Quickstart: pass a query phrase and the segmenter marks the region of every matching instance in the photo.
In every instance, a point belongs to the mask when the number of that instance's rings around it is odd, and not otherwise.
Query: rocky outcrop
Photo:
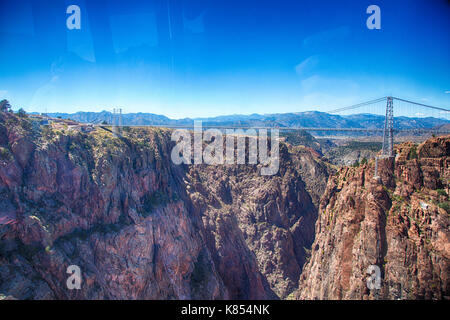
[[[307,190],[325,188],[328,168],[308,151],[282,145],[280,171],[277,175],[269,177],[259,176],[259,166],[240,165],[222,166],[186,166],[173,164],[169,157],[173,146],[170,137],[171,131],[162,129],[126,130],[120,139],[100,127],[89,133],[66,129],[63,120],[58,127],[36,125],[30,118],[0,112],[0,296],[4,298],[33,299],[267,299],[283,297],[295,290],[306,255],[304,250],[312,244],[319,194],[311,196]],[[66,285],[69,265],[79,266],[82,273],[81,290],[69,290]],[[314,180],[315,171],[319,179]]]
[[[310,260],[305,266],[299,282],[299,290],[292,297],[302,299],[435,299],[450,298],[449,266],[450,253],[449,208],[449,137],[431,138],[418,147],[411,143],[402,144],[397,149],[397,156],[394,163],[393,159],[379,160],[379,178],[374,178],[374,162],[355,168],[341,168],[338,173],[329,179],[326,191],[320,202],[319,215],[316,225],[316,238],[312,246]],[[367,282],[373,279],[368,269],[372,264],[379,267],[381,279],[381,287],[368,287]]]

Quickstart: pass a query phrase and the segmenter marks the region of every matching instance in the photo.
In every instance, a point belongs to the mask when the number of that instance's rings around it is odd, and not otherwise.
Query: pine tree
[[[0,111],[5,112],[9,112],[11,110],[11,106],[8,100],[4,99],[0,101]]]

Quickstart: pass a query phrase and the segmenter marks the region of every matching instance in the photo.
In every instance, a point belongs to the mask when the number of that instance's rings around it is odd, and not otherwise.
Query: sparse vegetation
[[[17,112],[17,114],[18,116],[23,118],[28,116],[27,115],[27,114],[23,108],[20,108]]]
[[[400,202],[396,202],[392,207],[392,209],[391,210],[394,215],[396,215],[399,211],[401,207],[401,203]]]
[[[210,267],[212,266],[207,265],[207,260],[205,255],[204,250],[201,250],[194,265],[194,268],[191,275],[190,282],[190,286],[192,291],[197,295],[202,295],[203,288],[207,283],[208,278],[210,273]]]
[[[1,147],[0,148],[0,160],[8,161],[12,160],[13,157],[11,153],[7,148]]]
[[[27,245],[25,244],[21,241],[17,239],[16,242],[19,254],[27,260],[30,261],[32,261],[34,255],[41,251],[43,249],[45,249],[42,246],[38,245]]]
[[[44,138],[49,140],[53,138],[55,134],[54,133],[52,129],[49,125],[44,125],[42,128],[42,135]]]
[[[392,200],[393,200],[397,202],[404,202],[404,198],[403,197],[398,195],[392,194],[391,196]]]
[[[9,112],[11,110],[11,106],[8,100],[4,99],[0,101],[0,111],[5,112]]]
[[[378,152],[381,148],[381,143],[377,142],[368,142],[354,141],[350,141],[343,145],[333,147],[325,151],[325,157],[330,160],[331,163],[342,165],[355,165],[356,159],[360,163],[357,165],[368,163],[368,159],[374,157],[376,152]]]
[[[168,202],[169,200],[168,196],[158,191],[154,192],[155,193],[145,195],[141,200],[142,200],[142,206],[140,210],[139,209],[139,213],[145,217],[146,217],[151,214],[154,209],[161,204]]]
[[[417,147],[415,144],[410,150],[408,154],[408,160],[416,159],[418,158],[417,151]]]
[[[295,131],[291,132],[287,131],[288,132],[281,132],[281,137],[285,137],[285,141],[290,144],[294,146],[298,146],[300,145],[312,148],[313,150],[320,151],[321,147],[319,141],[315,139],[312,135],[305,131]]]
[[[450,202],[448,201],[440,203],[439,202],[438,206],[443,209],[448,213],[446,214],[450,214]]]

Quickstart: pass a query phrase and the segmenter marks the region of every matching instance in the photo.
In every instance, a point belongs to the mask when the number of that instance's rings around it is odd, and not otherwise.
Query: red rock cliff
[[[313,242],[318,193],[325,188],[328,168],[305,149],[297,148],[289,150],[282,145],[280,172],[273,177],[261,177],[256,166],[233,166],[219,167],[174,165],[170,159],[172,144],[169,130],[127,130],[120,139],[103,129],[98,128],[88,134],[69,128],[64,123],[42,126],[28,118],[1,111],[0,119],[0,297],[24,299],[224,299],[262,299],[283,297],[295,290],[306,255],[305,249]],[[80,266],[82,274],[82,290],[69,290],[66,285],[68,265]]]
[[[292,297],[303,299],[436,299],[449,298],[450,294],[450,239],[449,201],[448,197],[450,172],[450,136],[430,139],[417,147],[411,143],[402,144],[397,149],[397,157],[394,162],[388,159],[379,162],[380,179],[374,179],[374,162],[355,168],[343,168],[335,175],[329,179],[326,191],[320,202],[319,215],[316,225],[316,237],[312,246],[310,260],[305,266],[299,282],[299,290]],[[366,271],[370,265],[379,266],[381,273],[381,288],[369,290],[366,282],[369,275]]]

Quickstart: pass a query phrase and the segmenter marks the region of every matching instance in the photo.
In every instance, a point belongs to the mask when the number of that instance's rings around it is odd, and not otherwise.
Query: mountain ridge
[[[380,129],[384,127],[385,116],[366,113],[348,115],[344,116],[317,111],[304,111],[306,112],[265,114],[235,115],[227,115],[212,117],[202,117],[194,118],[172,119],[166,116],[152,113],[126,113],[122,114],[122,125],[192,125],[195,120],[202,120],[204,125],[251,126],[284,127],[318,127],[341,128],[361,128]],[[81,111],[74,113],[49,113],[48,115],[55,118],[71,119],[77,121],[87,123],[112,123],[113,113],[104,110],[100,112],[87,112]],[[397,129],[432,128],[442,126],[450,123],[448,120],[439,118],[429,117],[424,118],[399,116],[394,118]]]

